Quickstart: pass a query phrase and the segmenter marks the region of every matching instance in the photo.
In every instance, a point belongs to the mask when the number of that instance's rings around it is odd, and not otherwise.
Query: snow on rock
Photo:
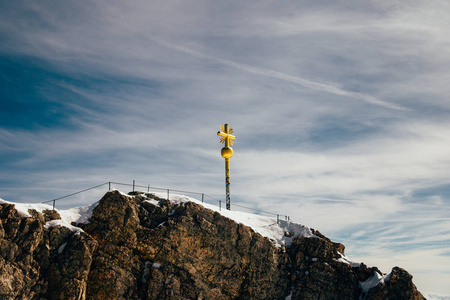
[[[145,202],[147,202],[158,207],[160,207],[160,206],[159,202],[153,199],[149,199],[144,201]]]
[[[55,209],[60,215],[61,219],[53,220],[46,222],[45,227],[46,228],[57,226],[61,226],[66,227],[78,234],[84,231],[80,228],[72,225],[72,223],[88,223],[88,219],[91,217],[93,209],[97,206],[99,202],[96,202],[88,206],[82,207],[77,207],[65,210],[61,210]],[[23,218],[32,217],[27,210],[35,210],[41,213],[45,210],[53,210],[53,207],[50,205],[39,203],[18,203],[6,201],[0,198],[0,204],[13,204],[15,208],[20,214]]]
[[[63,220],[53,220],[46,222],[47,223],[43,226],[48,229],[52,227],[59,226],[66,227],[77,234],[79,234],[84,231],[81,228],[74,226],[69,223],[68,223]]]
[[[7,201],[0,198],[0,204],[11,204],[15,205],[15,208],[23,218],[31,217],[31,216],[28,211],[29,209],[33,209],[41,213],[45,210],[51,210],[54,208],[50,205],[39,203],[32,204],[28,203],[16,203]]]
[[[98,206],[99,202],[98,201],[88,206],[82,207],[77,207],[65,210],[58,210],[59,213],[62,219],[68,222],[69,224],[73,222],[78,223],[86,224],[90,222],[88,220],[92,215],[92,213],[94,209]]]
[[[58,248],[58,254],[61,254],[64,250],[67,244],[67,243],[68,242],[64,243]]]
[[[113,189],[110,191],[118,191],[121,195],[132,198],[133,197],[135,196],[129,195],[128,194],[121,191],[119,190]]]
[[[189,201],[203,206],[208,209],[215,211],[226,217],[244,225],[251,227],[255,231],[274,242],[274,244],[278,246],[291,244],[292,241],[295,236],[310,237],[315,237],[310,228],[289,221],[279,220],[279,224],[277,224],[277,219],[273,217],[268,217],[240,211],[221,209],[217,205],[213,205],[201,202],[200,200],[182,195],[174,194],[169,195],[171,201],[176,204],[181,204]],[[155,196],[162,198],[167,198],[167,193],[154,193]]]
[[[154,268],[158,269],[162,266],[161,265],[160,263],[156,263],[156,262],[152,264],[152,268]]]
[[[170,194],[170,200],[175,204],[182,204],[188,202],[193,202],[203,206],[208,209],[215,211],[226,217],[250,227],[256,232],[270,239],[276,246],[289,245],[295,236],[310,237],[315,237],[310,228],[285,220],[279,220],[279,224],[277,224],[277,218],[271,217],[263,216],[245,212],[231,210],[221,209],[216,205],[212,205],[207,203],[203,203],[197,199],[177,194]],[[96,202],[86,207],[79,207],[63,210],[54,209],[61,215],[61,220],[54,220],[50,221],[45,224],[46,228],[59,225],[66,227],[79,234],[83,230],[71,224],[74,223],[87,223],[92,214],[93,209],[100,203]],[[32,204],[16,203],[10,202],[0,199],[0,203],[9,203],[13,204],[23,217],[31,217],[27,209],[34,209],[42,213],[43,210],[53,210],[53,206],[45,204]],[[146,201],[154,205],[159,206],[159,202],[149,197]],[[162,198],[167,198],[167,193],[154,193],[155,196]],[[135,197],[119,191],[124,196],[132,198]],[[139,195],[145,197],[145,194]]]
[[[95,207],[100,203],[96,202],[88,206],[82,207],[77,207],[65,210],[57,210],[62,219],[58,220],[54,220],[46,222],[45,227],[48,228],[59,225],[68,228],[77,234],[79,234],[84,231],[80,228],[72,225],[72,223],[84,223],[84,224],[88,223],[88,219],[92,216],[92,212]]]
[[[352,267],[360,267],[361,263],[354,262],[352,261],[347,257],[340,253],[339,253],[341,257],[337,259],[334,260],[341,262],[341,263],[345,263],[348,264]]]
[[[377,272],[374,272],[374,275],[365,281],[364,282],[360,282],[360,286],[362,290],[364,293],[368,293],[369,290],[377,285],[381,282],[383,283],[388,282],[390,281],[391,273],[383,275]]]

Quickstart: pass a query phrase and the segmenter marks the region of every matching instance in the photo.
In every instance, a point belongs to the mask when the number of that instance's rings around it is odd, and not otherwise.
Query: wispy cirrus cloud
[[[308,80],[304,78],[294,76],[273,70],[255,67],[241,63],[236,62],[215,57],[181,45],[172,43],[160,38],[153,37],[150,39],[163,46],[174,50],[217,62],[243,71],[252,74],[271,78],[294,83],[316,91],[324,92],[346,97],[354,98],[365,101],[372,104],[377,105],[396,110],[407,110],[405,107],[384,101],[363,93],[345,90],[334,85]]]
[[[206,192],[219,198],[223,195],[223,163],[216,134],[219,125],[227,122],[234,128],[237,137],[232,165],[232,199],[256,208],[290,214],[293,220],[315,228],[347,245],[347,254],[388,270],[394,260],[412,272],[421,288],[449,294],[444,267],[448,261],[448,212],[450,184],[448,179],[449,117],[448,85],[450,50],[448,18],[449,4],[445,1],[370,2],[330,3],[325,5],[316,1],[285,1],[282,6],[267,1],[214,3],[209,1],[162,1],[112,2],[94,1],[66,3],[14,1],[0,3],[0,69],[0,156],[0,197],[14,201],[44,200],[109,180],[129,182],[133,179],[158,186]],[[77,205],[75,198],[63,205]]]

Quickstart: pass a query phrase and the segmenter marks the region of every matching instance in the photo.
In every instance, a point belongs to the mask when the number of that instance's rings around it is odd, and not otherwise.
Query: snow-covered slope
[[[278,246],[290,244],[294,236],[313,237],[311,229],[302,225],[283,220],[279,220],[278,225],[276,218],[269,217],[238,211],[221,209],[217,206],[202,202],[194,198],[177,194],[171,194],[169,200],[175,203],[193,202],[203,206],[208,209],[215,211],[226,217],[250,227],[256,232],[260,233],[261,235],[270,239]],[[81,231],[80,228],[72,226],[72,222],[79,223],[87,223],[92,214],[93,209],[99,204],[97,202],[85,207],[77,207],[65,210],[61,210],[55,209],[61,215],[61,220],[55,220],[47,222],[45,226],[53,226],[58,225],[67,227],[75,231]],[[50,205],[38,203],[36,204],[8,202],[0,198],[0,203],[9,203],[14,204],[16,208],[23,217],[29,217],[28,209],[34,209],[40,212],[53,209]],[[164,198],[168,196],[164,193],[154,193],[156,197]],[[148,201],[158,206],[158,202],[148,197]],[[120,192],[127,197],[134,197],[127,194]],[[145,193],[141,196],[145,197]]]
[[[276,218],[268,217],[240,211],[221,209],[217,206],[202,202],[196,199],[182,195],[173,194],[169,196],[171,201],[175,203],[181,203],[190,201],[203,206],[208,209],[215,211],[226,217],[250,227],[256,232],[260,233],[261,235],[270,239],[278,246],[290,244],[294,236],[312,237],[314,236],[310,228],[303,226],[303,225],[283,220],[280,220],[278,225]],[[168,196],[164,193],[154,193],[157,197],[164,198]],[[289,237],[284,234],[288,232]]]
[[[55,209],[59,214],[62,218],[59,220],[55,220],[49,221],[45,224],[46,228],[58,225],[66,227],[76,232],[80,232],[83,230],[80,228],[72,225],[71,226],[72,222],[79,223],[87,223],[92,214],[93,209],[98,205],[98,201],[88,206],[82,207],[77,207],[65,210],[61,210]],[[11,202],[4,200],[0,198],[0,204],[6,204],[4,203],[14,204],[16,209],[21,215],[23,217],[30,217],[28,210],[33,209],[41,213],[45,210],[51,210],[54,208],[50,205],[39,203],[19,203]]]

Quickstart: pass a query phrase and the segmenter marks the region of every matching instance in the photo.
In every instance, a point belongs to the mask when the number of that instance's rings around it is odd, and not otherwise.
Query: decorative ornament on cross
[[[233,134],[232,136],[233,130],[228,124],[220,125],[220,131],[217,132],[217,135],[221,136],[220,142],[225,144],[221,150],[221,154],[224,159],[225,157],[225,164],[226,186],[226,207],[229,211],[230,209],[230,165],[229,161],[233,154],[233,149],[229,146],[232,146],[235,139],[236,139]]]
[[[233,129],[226,124],[220,126],[220,131],[218,131],[217,135],[221,136],[220,142],[225,144],[225,147],[221,149],[221,154],[225,159],[230,158],[231,158],[233,154],[233,149],[229,146],[232,146],[235,139],[235,135],[232,135],[233,131]]]

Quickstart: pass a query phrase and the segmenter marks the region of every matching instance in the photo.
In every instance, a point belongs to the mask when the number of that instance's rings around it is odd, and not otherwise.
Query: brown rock
[[[416,287],[412,281],[412,276],[407,271],[403,269],[395,266],[392,270],[388,280],[385,282],[381,282],[370,290],[364,298],[368,300],[383,300],[387,299],[392,300],[396,299],[413,300],[421,300],[425,299],[422,294],[418,291]]]
[[[0,208],[1,223],[0,254],[0,299],[85,299],[86,281],[91,259],[89,255],[95,247],[95,241],[86,234],[76,234],[67,228],[58,226],[47,229],[43,226],[47,220],[59,217],[54,213],[46,213],[46,216],[34,210],[29,210],[30,217],[22,217],[11,204],[2,204]]]
[[[105,195],[94,210],[88,224],[78,224],[85,232],[77,233],[66,227],[57,226],[46,228],[45,222],[61,218],[56,211],[48,210],[40,213],[30,209],[30,217],[24,218],[17,212],[12,204],[0,204],[0,299],[284,299],[291,292],[291,299],[424,299],[412,282],[412,276],[401,268],[394,268],[389,281],[383,282],[363,294],[359,284],[372,277],[377,268],[369,268],[363,264],[356,268],[337,260],[345,250],[342,244],[333,242],[315,230],[313,238],[295,237],[291,246],[278,248],[269,240],[247,227],[192,202],[176,204],[147,193],[135,192],[131,198],[113,190]]]

